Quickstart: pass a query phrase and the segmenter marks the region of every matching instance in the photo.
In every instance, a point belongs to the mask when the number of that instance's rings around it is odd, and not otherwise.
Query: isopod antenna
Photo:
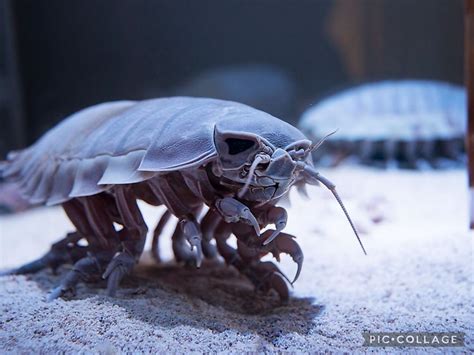
[[[318,172],[314,170],[311,166],[305,164],[304,171],[310,178],[315,179],[323,184],[326,188],[330,190],[336,199],[343,211],[354,232],[357,239],[365,255],[367,255],[366,251],[363,245],[356,228],[345,207],[340,197],[335,188],[335,184],[323,176]]]

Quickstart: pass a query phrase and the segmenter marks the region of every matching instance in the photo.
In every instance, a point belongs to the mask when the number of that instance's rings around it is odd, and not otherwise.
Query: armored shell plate
[[[120,101],[101,104],[87,108],[70,116],[48,132],[33,145],[21,151],[10,154],[7,161],[2,164],[1,171],[4,177],[18,182],[25,197],[32,203],[58,204],[75,197],[97,194],[115,184],[128,184],[147,180],[156,174],[199,166],[215,158],[217,154],[214,142],[214,130],[254,134],[264,138],[274,146],[283,148],[296,140],[305,138],[301,132],[292,126],[268,114],[239,103],[205,98],[174,97],[139,101]]]
[[[326,146],[325,151],[333,154],[327,154],[322,160],[332,164],[343,156],[356,156],[359,161],[369,164],[392,163],[400,162],[403,166],[414,168],[426,166],[426,161],[433,167],[451,166],[451,162],[463,161],[463,141],[467,125],[466,96],[464,88],[446,83],[432,81],[412,80],[389,81],[366,84],[347,90],[323,100],[308,110],[302,115],[299,126],[310,138],[318,139],[337,129],[337,133]]]

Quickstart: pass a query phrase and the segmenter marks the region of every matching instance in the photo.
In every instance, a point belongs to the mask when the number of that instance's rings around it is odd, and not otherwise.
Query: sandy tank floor
[[[313,187],[309,190],[310,200],[305,200],[292,193],[287,232],[295,235],[305,254],[302,275],[295,285],[290,303],[278,308],[276,295],[259,295],[254,293],[250,284],[231,268],[216,262],[208,262],[199,270],[187,269],[171,262],[170,225],[161,246],[168,263],[153,265],[147,256],[114,299],[105,296],[104,284],[79,286],[76,297],[46,303],[47,292],[60,278],[48,271],[28,276],[8,276],[0,278],[0,352],[5,353],[95,352],[110,353],[135,352],[267,352],[364,351],[362,331],[454,331],[466,333],[466,348],[446,348],[376,349],[388,352],[474,352],[473,233],[468,231],[466,173],[462,170],[413,172],[347,168],[326,169],[322,172],[335,182],[361,234],[369,256],[364,256],[341,211],[329,191]],[[61,208],[39,208],[19,214],[0,218],[0,270],[30,261],[47,251],[51,243],[72,229]],[[153,227],[163,210],[142,204],[147,222]],[[280,266],[291,279],[296,269],[290,257],[284,257]]]

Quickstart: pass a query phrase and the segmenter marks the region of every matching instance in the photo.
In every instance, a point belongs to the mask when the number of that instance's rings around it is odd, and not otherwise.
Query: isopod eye
[[[232,170],[236,170],[251,162],[256,153],[261,150],[264,145],[263,140],[258,136],[250,133],[232,132],[220,132],[216,127],[214,136],[214,140],[219,159],[224,169]]]
[[[228,146],[228,151],[229,155],[236,155],[245,151],[251,148],[255,145],[255,141],[243,139],[231,138],[227,138],[225,141]]]

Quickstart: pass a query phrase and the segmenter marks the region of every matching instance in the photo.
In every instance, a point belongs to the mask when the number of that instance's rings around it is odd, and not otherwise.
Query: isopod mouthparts
[[[247,177],[247,179],[244,185],[238,194],[239,198],[242,198],[245,194],[246,193],[254,175],[256,169],[258,165],[264,163],[268,163],[270,160],[270,156],[266,154],[258,154],[255,158],[249,170]]]

